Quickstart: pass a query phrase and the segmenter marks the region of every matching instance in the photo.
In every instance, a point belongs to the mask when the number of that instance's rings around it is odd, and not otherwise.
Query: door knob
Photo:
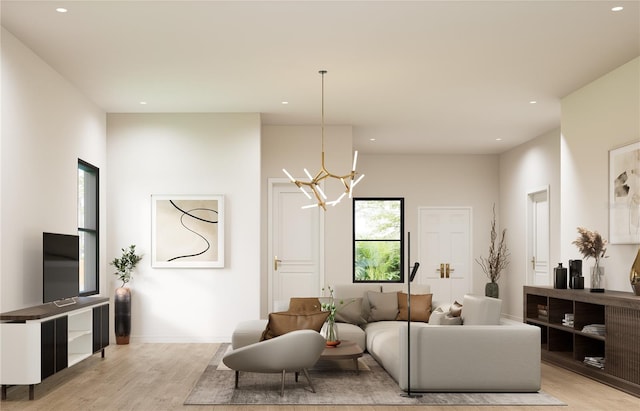
[[[277,271],[278,269],[278,263],[280,263],[283,261],[279,259],[278,260],[277,256],[274,256],[274,270]]]

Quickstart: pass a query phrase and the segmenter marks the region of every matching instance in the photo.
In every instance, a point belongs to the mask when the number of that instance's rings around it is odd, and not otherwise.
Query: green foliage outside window
[[[354,282],[372,281],[377,282],[403,282],[402,269],[403,241],[402,235],[403,231],[403,199],[397,198],[387,198],[383,199],[354,199]]]

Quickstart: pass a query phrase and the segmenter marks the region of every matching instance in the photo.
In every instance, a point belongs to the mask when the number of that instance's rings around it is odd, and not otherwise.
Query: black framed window
[[[354,198],[353,209],[353,259],[354,263],[353,282],[404,282],[404,277],[403,271],[404,261],[404,198]]]
[[[99,292],[99,178],[99,169],[96,167],[82,160],[78,159],[78,229],[80,240],[80,260],[79,287],[81,296],[96,294]]]

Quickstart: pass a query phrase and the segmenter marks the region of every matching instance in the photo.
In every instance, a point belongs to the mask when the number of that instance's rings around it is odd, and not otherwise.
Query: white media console
[[[17,385],[29,385],[29,399],[34,399],[34,387],[44,379],[65,368],[70,367],[100,351],[104,358],[104,349],[109,343],[109,299],[100,297],[78,297],[75,304],[59,307],[51,303],[0,314],[0,382],[2,386],[2,400],[6,399],[8,386]]]

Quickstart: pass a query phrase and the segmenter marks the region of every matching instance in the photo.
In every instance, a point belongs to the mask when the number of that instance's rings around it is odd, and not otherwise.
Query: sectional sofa
[[[500,318],[501,300],[482,296],[466,295],[461,303],[431,301],[429,286],[416,284],[411,287],[411,337],[410,367],[408,367],[407,338],[407,321],[395,320],[403,314],[406,286],[395,284],[367,284],[337,284],[333,288],[336,302],[343,305],[338,312],[338,331],[340,339],[354,341],[371,355],[398,383],[401,389],[408,390],[409,368],[412,392],[537,392],[540,388],[540,328]],[[240,323],[232,335],[232,347],[236,348],[257,342],[267,325],[267,320],[255,320]],[[429,302],[430,312],[424,313],[425,301]]]

